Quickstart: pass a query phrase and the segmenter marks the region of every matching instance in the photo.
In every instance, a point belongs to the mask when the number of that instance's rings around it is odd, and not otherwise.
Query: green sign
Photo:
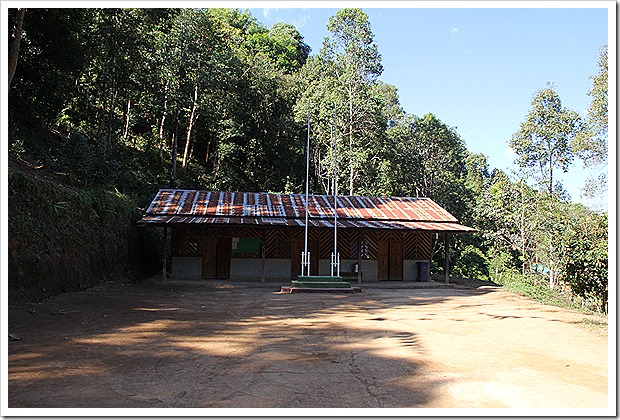
[[[260,253],[260,238],[233,238],[233,254],[245,254],[247,253],[252,254],[256,254]]]

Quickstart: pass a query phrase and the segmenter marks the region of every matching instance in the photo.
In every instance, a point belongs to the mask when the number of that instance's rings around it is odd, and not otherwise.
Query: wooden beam
[[[167,271],[166,273],[167,263],[167,232],[167,227],[164,227],[163,246],[163,260],[162,277],[162,281],[165,282],[167,277]]]
[[[449,261],[449,244],[450,234],[445,232],[444,237],[444,260],[445,258],[444,265],[444,282],[445,284],[449,284],[449,270],[450,266]]]
[[[265,283],[266,274],[266,270],[265,249],[265,242],[263,237],[261,237],[260,247],[261,251],[261,272],[260,279],[261,283]]]
[[[361,239],[360,241],[361,232],[359,229],[357,232],[357,282],[360,283],[362,282],[361,259]]]

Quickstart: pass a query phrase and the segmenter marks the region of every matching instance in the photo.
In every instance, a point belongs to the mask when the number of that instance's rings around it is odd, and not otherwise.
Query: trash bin
[[[417,264],[417,280],[423,282],[428,282],[429,280],[429,261],[418,261]]]

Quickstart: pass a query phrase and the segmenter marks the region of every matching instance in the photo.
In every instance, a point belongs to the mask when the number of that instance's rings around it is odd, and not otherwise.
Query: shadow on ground
[[[428,305],[464,292],[450,289],[443,296],[433,297],[422,289],[409,299],[381,296],[377,292],[352,295],[284,295],[269,289],[217,282],[201,285],[181,282],[177,284],[112,286],[103,292],[66,295],[42,304],[11,306],[9,313],[9,328],[22,338],[9,345],[9,407],[406,407],[427,406],[432,400],[436,383],[424,379],[425,365],[415,357],[425,351],[414,331],[401,331],[377,313],[397,305]]]

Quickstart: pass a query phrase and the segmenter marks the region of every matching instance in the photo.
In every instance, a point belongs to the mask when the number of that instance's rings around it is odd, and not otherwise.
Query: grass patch
[[[594,306],[588,305],[580,299],[559,289],[551,290],[539,276],[529,275],[523,275],[513,274],[504,275],[499,283],[507,290],[533,299],[541,303],[578,311],[588,314],[600,314]]]
[[[579,321],[575,321],[572,323],[576,325],[591,331],[593,331],[602,335],[607,336],[608,332],[608,323],[606,319],[598,318],[584,318]]]

